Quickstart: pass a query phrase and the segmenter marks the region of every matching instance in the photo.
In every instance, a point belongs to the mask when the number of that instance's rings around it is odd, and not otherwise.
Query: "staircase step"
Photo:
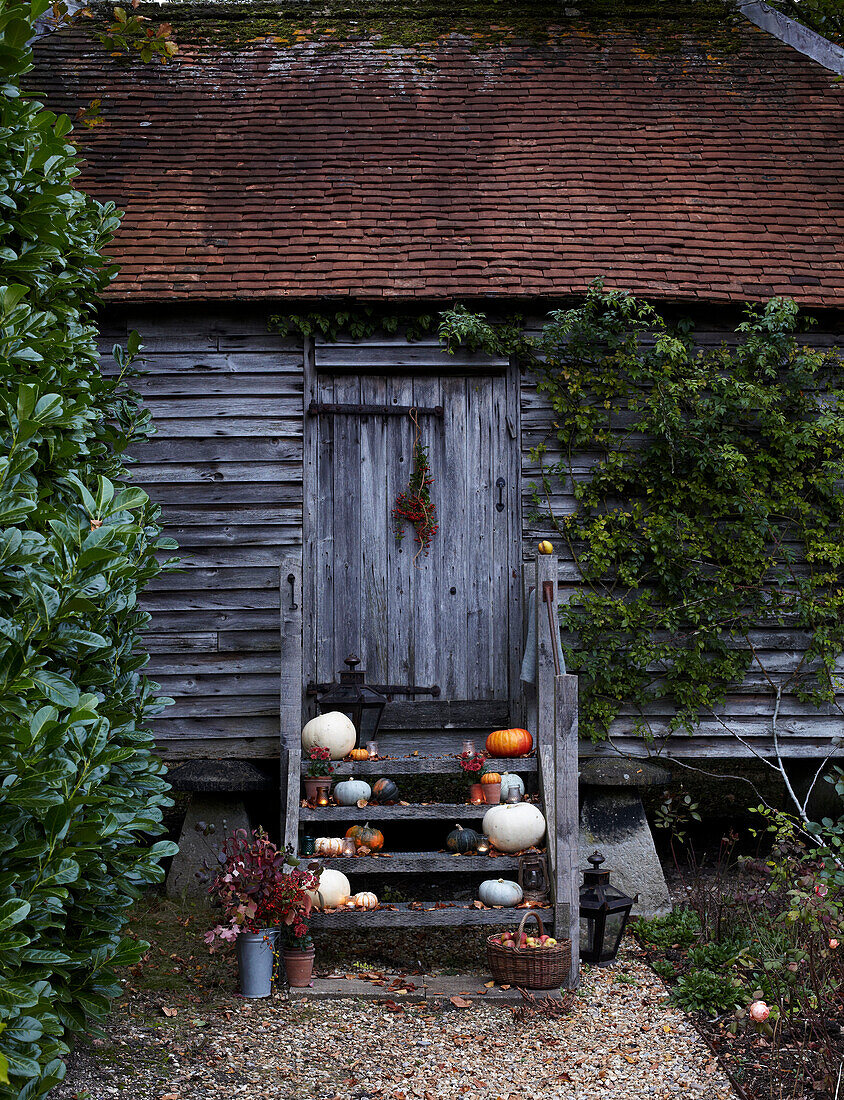
[[[370,928],[407,927],[430,927],[498,925],[510,925],[515,927],[529,909],[527,907],[510,908],[479,909],[468,903],[454,903],[435,909],[436,902],[416,903],[397,903],[385,904],[374,910],[342,909],[326,913],[314,910],[310,917],[311,929],[324,931],[352,929],[364,931]],[[529,910],[538,914],[546,926],[553,925],[553,907],[534,907]],[[424,908],[411,908],[420,903]]]
[[[474,805],[467,803],[454,804],[442,803],[424,803],[405,805],[380,805],[371,803],[363,807],[354,806],[301,807],[299,817],[302,822],[329,822],[388,820],[452,819],[456,822],[462,819],[481,819],[490,807],[486,804]]]
[[[378,875],[394,873],[489,873],[491,877],[499,877],[503,871],[509,872],[518,870],[519,859],[513,856],[498,856],[456,855],[451,853],[401,852],[385,856],[329,857],[318,856],[314,857],[327,867],[341,871],[346,874],[367,874]]]
[[[344,775],[353,774],[357,776],[380,775],[408,775],[452,772],[457,776],[462,772],[456,755],[412,756],[394,757],[363,761],[345,760],[334,762],[335,774]],[[537,771],[537,762],[535,757],[522,757],[520,758],[491,758],[485,763],[494,771],[515,773],[532,773]]]

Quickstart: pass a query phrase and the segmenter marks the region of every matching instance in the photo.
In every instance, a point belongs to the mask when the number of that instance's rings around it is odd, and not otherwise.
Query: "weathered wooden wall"
[[[134,450],[136,481],[162,504],[167,533],[179,541],[183,570],[157,578],[142,602],[154,617],[146,637],[151,654],[149,673],[176,702],[154,726],[161,750],[167,758],[275,758],[279,750],[279,589],[281,559],[301,554],[302,510],[302,345],[267,333],[266,311],[238,310],[163,314],[149,310],[118,319],[112,316],[102,338],[105,351],[134,328],[143,335],[146,376],[136,384],[152,411],[158,434]]]
[[[530,451],[543,442],[548,449],[543,461],[549,465],[558,460],[560,451],[547,398],[537,392],[535,381],[529,374],[522,378],[521,393],[523,512],[525,519],[522,541],[527,555],[534,553],[537,539],[550,538],[559,554],[560,599],[567,600],[579,590],[578,568],[551,522],[532,522],[530,517],[538,511],[534,499],[534,486],[541,488],[541,469],[531,458]],[[844,721],[838,709],[831,705],[818,710],[786,694],[781,707],[781,754],[793,757],[825,755],[831,749],[844,756],[844,746],[833,747],[832,738],[844,736]],[[728,695],[721,716],[725,723],[761,753],[772,752],[771,719],[774,701],[760,673],[750,673],[744,683]],[[752,755],[715,717],[705,718],[695,736],[676,735],[660,748],[668,755],[698,757],[739,757]],[[766,669],[775,675],[785,675],[796,667],[803,638],[794,630],[782,628],[756,630],[751,636]],[[600,456],[586,453],[575,460],[572,478],[563,483],[554,478],[550,507],[557,516],[569,513],[574,509],[573,484],[579,479],[584,479]],[[642,739],[632,736],[632,710],[624,709],[612,728],[613,744],[627,752],[644,753]],[[732,332],[700,328],[696,338],[701,347],[735,343],[735,336]],[[668,712],[665,702],[655,702],[649,709],[649,720],[657,738],[666,728]],[[804,342],[823,347],[844,346],[844,337],[813,333]],[[839,700],[844,707],[844,690]],[[844,675],[844,659],[839,668]]]

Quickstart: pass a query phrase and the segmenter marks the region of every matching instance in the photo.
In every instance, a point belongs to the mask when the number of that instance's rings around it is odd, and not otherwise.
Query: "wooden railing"
[[[559,937],[568,935],[572,943],[572,966],[568,987],[576,988],[579,977],[579,880],[578,857],[579,816],[578,797],[578,708],[577,677],[563,673],[557,624],[557,556],[539,554],[535,566],[536,666],[535,693],[529,693],[528,705],[535,730],[540,789],[547,823],[547,849],[551,868],[553,901],[555,912],[555,934]]]

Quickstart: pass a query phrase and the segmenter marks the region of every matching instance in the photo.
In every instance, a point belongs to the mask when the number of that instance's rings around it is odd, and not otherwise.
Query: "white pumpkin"
[[[523,891],[521,886],[515,881],[500,878],[487,880],[481,883],[478,895],[481,902],[488,906],[502,906],[511,907],[519,904],[523,899]]]
[[[324,856],[338,856],[342,854],[343,848],[343,838],[337,837],[324,837],[317,838],[315,846],[316,850],[316,854]]]
[[[539,843],[545,835],[546,823],[543,815],[534,804],[526,802],[514,804],[502,804],[491,807],[486,813],[483,819],[483,831],[497,849],[506,853],[514,853]]]
[[[333,796],[336,803],[342,806],[354,806],[360,800],[370,801],[372,794],[371,786],[363,780],[350,778],[336,784],[333,791]]]
[[[320,875],[319,885],[316,890],[308,892],[315,906],[319,909],[336,908],[346,900],[351,892],[349,880],[342,872],[332,869],[323,868]]]
[[[525,793],[525,785],[523,780],[518,774],[512,773],[501,773],[501,800],[504,801],[508,791],[512,788],[518,789],[521,796],[523,797]]]
[[[360,892],[354,895],[353,900],[356,908],[363,909],[375,909],[378,905],[378,900],[376,895],[372,892]]]
[[[331,760],[339,760],[346,756],[355,746],[357,738],[355,727],[351,720],[341,712],[334,711],[319,715],[307,722],[302,731],[302,748],[306,755],[313,747],[328,748],[331,754]]]

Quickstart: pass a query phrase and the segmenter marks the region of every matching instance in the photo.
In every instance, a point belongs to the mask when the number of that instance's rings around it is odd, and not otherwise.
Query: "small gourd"
[[[485,772],[481,777],[481,784],[487,785],[488,784],[500,783],[501,779],[501,774],[491,771],[489,772]]]
[[[354,806],[361,800],[368,801],[372,796],[372,789],[364,780],[350,778],[336,784],[333,793],[334,801],[341,806]]]
[[[353,900],[356,908],[363,909],[375,909],[378,905],[378,899],[374,892],[360,892],[354,895]]]
[[[394,801],[398,798],[398,788],[396,784],[388,778],[381,778],[373,785],[371,794],[374,800],[379,803]]]
[[[520,795],[524,798],[525,790],[525,785],[523,780],[518,774],[512,773],[501,773],[501,798],[505,801],[508,791],[514,788],[518,790]]]
[[[351,892],[349,880],[342,872],[324,867],[321,872],[318,887],[313,891],[309,891],[308,894],[318,909],[335,908],[344,903]]]
[[[500,878],[487,880],[481,883],[479,890],[479,900],[484,904],[490,906],[499,906],[512,907],[520,903],[523,899],[523,889],[517,882]]]
[[[371,826],[368,822],[364,825],[356,825],[351,827],[346,833],[346,837],[354,840],[356,848],[366,847],[372,851],[378,851],[382,849],[384,844],[384,837],[381,831]]]
[[[462,854],[476,851],[479,842],[481,837],[475,830],[463,828],[460,824],[456,824],[455,829],[448,834],[446,841],[446,848],[450,851]]]
[[[349,754],[351,759],[357,761],[365,761],[369,759],[369,751],[365,748],[353,748]]]

